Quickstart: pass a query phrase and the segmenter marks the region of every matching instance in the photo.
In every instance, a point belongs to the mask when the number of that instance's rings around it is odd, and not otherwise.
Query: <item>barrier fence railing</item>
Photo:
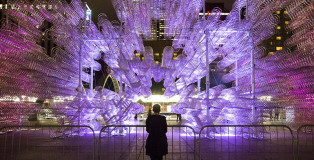
[[[205,159],[270,159],[284,159],[286,160],[295,158],[293,145],[294,141],[292,130],[288,126],[282,125],[208,125],[201,128],[199,135],[199,149],[200,159],[204,160]]]
[[[148,134],[146,131],[146,125],[109,125],[102,128],[99,134],[98,149],[98,159],[113,159],[111,160],[120,159],[136,159],[140,160],[149,159],[149,156],[146,156],[145,151],[146,153],[145,145]],[[176,159],[185,160],[196,159],[196,135],[194,130],[192,127],[183,125],[168,125],[167,128],[168,150],[169,153],[163,157],[164,160],[171,159]]]
[[[35,125],[27,125],[23,126],[5,126],[0,129],[0,159],[6,160],[19,159],[88,159],[95,160],[95,135],[94,131],[90,126],[66,125],[41,125],[43,126]]]
[[[247,159],[311,159],[314,155],[314,125],[302,125],[297,131],[296,139],[297,149],[294,153],[294,140],[292,131],[288,126],[282,125],[210,125],[202,127],[198,135],[192,127],[183,125],[168,125],[168,131],[167,133],[169,154],[163,159]],[[91,159],[95,159],[96,150],[95,146],[96,144],[95,131],[89,126],[63,125],[47,125],[37,126],[5,126],[0,129],[0,159]],[[103,127],[99,133],[98,150],[98,159],[149,159],[145,154],[145,147],[147,134],[145,125],[109,125]],[[195,140],[198,136],[198,141]]]
[[[300,160],[309,159],[313,159],[314,155],[314,125],[303,125],[299,127],[297,131],[297,149],[298,159]]]

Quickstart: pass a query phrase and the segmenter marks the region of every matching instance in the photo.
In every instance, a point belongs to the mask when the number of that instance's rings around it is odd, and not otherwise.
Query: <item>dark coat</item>
[[[156,115],[151,115],[153,116],[149,116],[146,121],[146,131],[149,133],[146,144],[146,155],[154,156],[158,157],[159,156],[168,154],[168,146],[166,134],[167,130],[166,116]]]

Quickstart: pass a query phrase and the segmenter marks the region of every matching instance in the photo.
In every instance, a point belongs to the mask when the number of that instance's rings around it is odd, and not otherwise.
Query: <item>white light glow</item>
[[[25,102],[36,102],[38,98],[36,97],[30,97],[22,95],[20,99],[18,96],[8,96],[0,97],[0,101],[5,101],[22,102],[20,101]]]
[[[53,97],[53,101],[56,102],[72,101],[74,100],[74,96],[63,97],[61,96],[55,96],[57,97]]]
[[[178,95],[172,96],[174,97],[169,97],[161,95],[152,95],[146,98],[143,96],[141,96],[135,99],[134,102],[138,102],[136,101],[141,100],[144,102],[179,102],[180,98],[180,96]]]
[[[272,96],[262,96],[257,99],[268,101],[271,101],[272,100]]]
[[[231,13],[209,13],[209,15],[220,15],[218,14],[223,15],[229,15]],[[199,15],[203,15],[203,13],[199,13]],[[205,13],[205,15],[208,15],[208,13]]]

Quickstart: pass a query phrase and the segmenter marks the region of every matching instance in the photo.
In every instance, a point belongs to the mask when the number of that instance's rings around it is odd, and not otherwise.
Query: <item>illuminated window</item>
[[[267,54],[274,55],[274,52],[270,52]]]
[[[176,58],[178,57],[173,57],[174,60],[178,59]]]
[[[135,54],[138,58],[140,55],[140,53],[135,53]]]
[[[277,29],[280,30],[281,28],[281,26],[277,26]]]
[[[162,88],[163,93],[166,89],[164,88]]]
[[[276,50],[282,50],[283,48],[278,46],[277,48],[276,46]]]
[[[289,21],[285,21],[285,24],[289,24]]]
[[[273,42],[270,42],[270,45],[273,45]]]
[[[158,56],[159,56],[159,53],[156,53],[153,55]]]
[[[159,65],[159,61],[155,61],[157,65],[158,63]]]
[[[177,56],[177,53],[174,53],[174,56]]]
[[[277,40],[281,40],[281,36],[277,36],[276,39]]]
[[[144,57],[142,57],[142,60],[144,60]]]
[[[280,14],[280,11],[276,11],[276,14]]]
[[[211,69],[212,72],[215,72],[215,69]]]
[[[285,9],[284,14],[288,14],[288,13]]]

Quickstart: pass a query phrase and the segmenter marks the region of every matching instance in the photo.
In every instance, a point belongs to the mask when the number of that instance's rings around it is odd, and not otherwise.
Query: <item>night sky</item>
[[[93,16],[93,21],[96,22],[97,22],[97,16],[101,13],[105,13],[110,21],[114,20],[118,20],[116,13],[112,5],[111,0],[83,0],[84,2],[86,1],[90,8],[91,8]],[[224,6],[225,10],[231,10],[233,4],[235,0],[206,0],[206,2],[213,3],[224,3]]]

